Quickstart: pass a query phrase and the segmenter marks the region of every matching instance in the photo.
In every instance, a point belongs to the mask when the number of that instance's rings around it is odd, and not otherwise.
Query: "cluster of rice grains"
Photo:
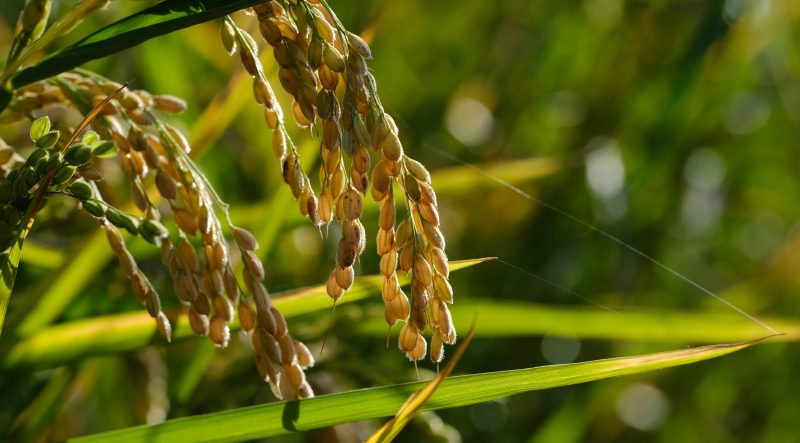
[[[437,363],[443,359],[443,343],[455,344],[456,334],[447,304],[453,302],[444,239],[440,230],[437,203],[428,172],[421,164],[404,154],[396,125],[381,105],[374,78],[367,68],[366,60],[372,57],[368,44],[358,36],[346,31],[324,0],[292,0],[288,2],[270,1],[248,9],[247,13],[256,17],[261,35],[272,48],[281,87],[292,96],[292,113],[296,124],[320,136],[320,195],[316,197],[300,164],[298,154],[285,129],[280,108],[259,62],[256,40],[227,17],[221,26],[221,38],[230,56],[238,52],[244,66],[252,76],[255,99],[264,109],[267,124],[273,131],[273,149],[282,166],[283,177],[300,203],[300,211],[318,226],[331,223],[335,216],[342,233],[336,256],[336,265],[327,282],[327,292],[335,303],[352,286],[354,279],[353,264],[365,249],[366,235],[360,219],[362,214],[362,196],[369,192],[373,200],[380,203],[380,227],[377,237],[377,250],[381,257],[380,269],[384,277],[382,292],[385,303],[385,317],[390,328],[400,321],[405,321],[399,340],[399,348],[414,362],[426,356],[427,344],[421,333],[428,328],[432,330],[431,359]],[[406,217],[396,228],[394,181],[402,191],[408,211]],[[412,276],[411,301],[401,289],[396,272],[399,263],[400,269]],[[372,168],[370,150],[380,153],[380,159]]]
[[[157,117],[154,108],[166,114],[177,114],[186,108],[185,102],[172,96],[153,96],[145,91],[129,91],[118,84],[87,73],[81,74],[68,73],[27,87],[15,96],[10,108],[21,116],[47,105],[72,106],[87,114],[96,106],[103,105],[92,125],[95,132],[88,132],[80,142],[67,147],[61,134],[72,134],[73,128],[51,131],[48,118],[37,119],[31,133],[38,149],[24,162],[9,149],[0,149],[4,182],[0,183],[0,199],[3,205],[3,223],[18,224],[44,174],[53,173],[49,195],[62,194],[79,200],[83,209],[95,217],[106,230],[109,243],[118,257],[122,270],[130,279],[135,293],[155,320],[159,331],[168,341],[171,337],[171,325],[162,310],[158,295],[127,249],[119,228],[161,247],[161,259],[169,268],[177,297],[188,309],[189,322],[194,332],[210,338],[217,346],[227,347],[230,337],[229,325],[234,319],[234,304],[243,329],[249,333],[257,353],[256,361],[259,372],[280,399],[292,392],[298,398],[312,397],[313,393],[302,371],[315,363],[306,346],[291,337],[283,316],[272,304],[264,283],[264,266],[254,252],[259,247],[252,234],[232,224],[224,204],[188,154],[191,149],[183,134]],[[144,217],[120,211],[103,201],[94,182],[104,179],[101,172],[91,166],[93,157],[111,157],[119,151],[131,185],[131,198]],[[242,275],[245,286],[255,301],[256,313],[240,292],[230,261],[230,252],[215,210],[223,212],[244,263]],[[174,243],[161,221],[162,217],[144,184],[148,175],[154,175],[155,190],[166,203],[178,228]],[[103,104],[105,97],[116,92],[117,96]],[[191,239],[197,239],[199,254]]]

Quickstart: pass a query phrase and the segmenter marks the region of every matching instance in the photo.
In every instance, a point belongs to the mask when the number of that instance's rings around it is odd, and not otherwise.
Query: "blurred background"
[[[633,252],[461,164],[472,164],[632,245],[751,314],[788,319],[800,317],[800,206],[800,3],[786,0],[666,1],[580,0],[329,1],[347,29],[372,37],[372,68],[384,106],[396,118],[406,152],[432,170],[450,260],[484,257],[502,258],[453,273],[456,323],[464,336],[476,309],[457,310],[458,305],[565,307],[565,312],[608,311],[506,264],[510,264],[621,313],[713,314],[746,322],[733,310]],[[773,341],[722,358],[639,375],[522,394],[483,404],[420,414],[396,440],[403,442],[800,442],[800,380],[792,375],[800,361],[796,343]],[[325,238],[298,214],[271,150],[271,136],[236,57],[227,57],[219,41],[218,23],[211,22],[151,40],[135,48],[84,66],[116,81],[136,79],[132,87],[186,98],[190,110],[171,120],[194,137],[201,132],[209,148],[199,163],[232,209],[233,221],[261,235],[270,293],[324,283],[334,264],[336,234]],[[236,334],[229,349],[215,349],[207,339],[149,346],[130,353],[85,358],[55,367],[3,370],[0,380],[0,429],[18,441],[50,441],[180,417],[275,401],[267,384],[259,380],[247,338]],[[97,225],[65,199],[51,202],[26,245],[9,316],[36,309],[46,314],[30,328],[142,309],[115,261],[109,259],[100,272],[71,282],[79,288],[68,293],[49,285]],[[650,353],[715,342],[713,315],[702,326],[708,334],[694,339],[678,324],[664,325],[658,337],[612,332],[626,327],[626,317],[611,315],[592,332],[576,317],[565,315],[553,332],[536,326],[525,310],[509,310],[509,321],[529,322],[531,331],[482,337],[480,330],[456,368],[456,374],[507,370]],[[338,307],[325,351],[308,378],[318,394],[417,380],[413,365],[391,344],[387,347],[379,292],[370,298]],[[362,441],[383,422],[375,420],[271,439],[276,442]],[[154,248],[133,242],[130,248],[163,297],[165,308],[178,307],[167,272]],[[57,42],[60,48],[153,2],[118,0]],[[293,333],[318,353],[331,312],[323,311],[291,320]],[[378,256],[373,250],[378,215],[374,203],[364,216],[369,242],[356,275],[378,274]],[[22,0],[0,1],[0,52],[7,53]],[[115,204],[129,200],[124,174],[109,167],[103,190]],[[317,177],[316,142],[292,126],[309,176]],[[27,147],[25,123],[0,127],[0,136],[12,146]],[[201,124],[204,111],[222,101],[224,118]],[[76,1],[54,0],[53,16],[63,15]],[[420,364],[420,378],[430,379],[436,368],[427,359]],[[255,21],[238,12],[236,21],[256,35]],[[262,59],[271,78],[278,72],[267,50]],[[750,321],[752,339],[770,332]]]

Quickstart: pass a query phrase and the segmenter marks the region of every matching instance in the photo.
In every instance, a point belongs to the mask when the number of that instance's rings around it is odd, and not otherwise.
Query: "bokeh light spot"
[[[669,400],[661,391],[651,385],[640,383],[635,383],[628,386],[622,391],[617,399],[616,406],[616,411],[619,418],[628,426],[644,431],[653,431],[659,428],[663,423],[667,417],[669,412]]]
[[[470,97],[462,97],[453,101],[447,111],[446,118],[446,125],[451,134],[458,140],[465,145],[476,146],[486,142],[491,136],[494,126],[494,119],[490,110],[482,102]]]
[[[574,362],[577,358],[581,348],[581,343],[577,338],[561,335],[546,335],[542,340],[541,347],[543,356],[550,364],[565,364]]]

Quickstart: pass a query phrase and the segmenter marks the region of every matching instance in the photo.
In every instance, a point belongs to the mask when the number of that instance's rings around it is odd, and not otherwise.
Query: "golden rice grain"
[[[262,36],[267,43],[274,47],[278,47],[282,42],[282,34],[280,29],[273,20],[268,19],[266,20],[259,20],[259,30]]]
[[[156,175],[155,183],[158,190],[162,197],[169,200],[175,200],[177,197],[177,188],[172,178],[163,170],[159,169]]]
[[[391,300],[390,304],[394,315],[397,319],[405,321],[408,319],[410,312],[410,306],[408,298],[402,290],[398,286],[396,289],[396,293],[395,297]]]
[[[146,293],[144,301],[146,308],[150,316],[154,318],[158,317],[161,310],[161,305],[160,300],[156,292],[151,289]]]
[[[403,247],[400,253],[400,268],[405,272],[410,272],[413,266],[414,260],[414,252],[412,244],[408,244]]]
[[[355,188],[351,187],[343,196],[343,207],[345,216],[350,220],[354,220],[360,218],[362,213],[362,201],[361,197],[358,193]]]
[[[293,362],[285,366],[284,366],[290,385],[294,388],[299,388],[305,381],[305,376],[303,370],[297,362]]]
[[[387,303],[384,310],[385,320],[390,327],[390,328],[396,324],[398,319],[395,315],[393,310],[391,304]],[[388,348],[388,344],[387,342],[387,346]]]
[[[331,69],[327,64],[323,62],[319,69],[319,75],[320,81],[322,85],[325,89],[333,91],[337,89],[339,80],[339,74]]]
[[[397,264],[397,253],[393,251],[385,253],[381,256],[380,265],[380,270],[383,275],[388,277],[394,274]]]
[[[384,156],[388,159],[392,161],[397,161],[402,157],[403,151],[401,143],[396,133],[390,132],[386,137],[383,143],[383,150]]]
[[[431,360],[435,363],[438,363],[442,361],[444,356],[444,349],[443,342],[440,332],[436,331],[431,338],[430,355]]]
[[[335,273],[336,275],[336,270],[334,270],[327,281],[326,288],[327,293],[329,297],[330,297],[335,301],[342,297],[344,293],[344,289],[339,286],[336,280]]]
[[[294,340],[294,345],[297,357],[297,362],[302,368],[306,368],[314,366],[315,361],[311,353],[305,345],[301,342],[297,340]]]
[[[279,347],[281,352],[281,362],[286,365],[293,363],[296,359],[296,351],[294,345],[294,340],[289,334],[285,334],[280,338],[278,340]]]
[[[223,22],[220,29],[220,37],[224,48],[228,55],[233,55],[237,48],[236,39],[235,33],[233,27],[227,22]]]
[[[243,253],[244,260],[247,268],[253,276],[259,279],[265,279],[265,274],[262,262],[252,251],[248,250],[244,250]]]
[[[339,243],[337,248],[336,261],[339,267],[346,268],[352,266],[355,261],[356,257],[356,246],[346,241],[343,237]]]
[[[196,252],[194,248],[187,240],[183,239],[178,246],[178,256],[182,261],[187,271],[193,271],[197,270],[198,266],[198,262]]]
[[[209,337],[216,346],[224,348],[227,347],[230,337],[230,330],[224,319],[218,316],[213,316],[210,321],[209,330]]]
[[[239,303],[237,308],[238,312],[239,321],[242,327],[245,331],[249,332],[253,330],[255,326],[255,315],[249,303],[245,301]]]
[[[415,348],[411,351],[407,353],[408,358],[413,361],[418,361],[425,357],[427,349],[427,343],[423,336],[417,333],[416,339],[416,343]]]
[[[249,251],[253,251],[258,249],[259,247],[258,243],[254,235],[250,232],[244,229],[237,227],[233,227],[232,230],[234,239],[237,244],[242,250]]]
[[[278,325],[275,320],[275,316],[272,314],[272,310],[268,309],[261,309],[260,306],[257,313],[258,321],[258,325],[265,331],[270,335],[274,336],[278,329]]]
[[[377,245],[377,252],[381,255],[388,253],[395,250],[394,239],[394,230],[392,229],[386,231],[380,228],[378,234],[376,243]]]
[[[173,276],[173,284],[176,294],[181,301],[188,303],[192,303],[198,296],[198,291],[190,275],[183,273],[179,273]]]
[[[173,216],[176,223],[181,230],[185,233],[189,235],[195,235],[198,230],[198,219],[192,212],[187,209],[183,208],[173,208]]]
[[[279,339],[287,335],[288,329],[285,319],[280,311],[276,308],[273,305],[270,309],[272,314],[275,321],[276,328],[275,329],[274,337],[279,338]]]
[[[423,230],[428,241],[436,248],[441,250],[445,250],[445,242],[444,237],[438,227],[430,223],[423,219],[422,222]]]
[[[349,32],[346,34],[349,43],[352,48],[365,59],[371,59],[372,57],[371,51],[367,43],[360,37],[355,34]]]
[[[399,346],[402,351],[407,353],[414,350],[418,343],[417,338],[418,334],[416,328],[410,323],[406,323],[401,330],[399,338]]]
[[[171,115],[179,114],[187,109],[187,103],[182,99],[169,95],[159,95],[153,97],[155,105],[165,113]]]
[[[349,290],[353,283],[354,279],[354,271],[352,267],[342,267],[337,265],[334,272],[335,278],[337,285],[345,291]]]
[[[211,309],[211,305],[205,293],[196,289],[197,295],[191,305],[197,312],[201,314],[206,315],[210,314]],[[197,288],[196,284],[194,288]]]
[[[418,208],[422,217],[434,226],[439,226],[439,215],[438,210],[433,204],[429,202],[424,199],[422,199],[418,205]]]
[[[124,242],[121,235],[116,227],[115,227],[108,222],[105,226],[107,238],[110,245],[112,249],[116,254],[120,254],[124,248]]]
[[[388,303],[394,299],[397,294],[396,289],[399,285],[396,273],[392,273],[392,274],[384,277],[382,284],[381,291],[384,302]]]
[[[137,271],[137,267],[135,261],[130,253],[127,249],[123,249],[119,252],[117,254],[121,267],[126,275],[130,278]]]
[[[168,319],[164,313],[160,312],[156,319],[159,332],[167,341],[167,342],[171,342],[171,338],[172,330],[171,325]]]
[[[433,283],[436,294],[444,301],[449,303],[453,303],[453,291],[451,286],[449,282],[440,274],[436,274],[433,279]]]
[[[386,199],[381,205],[379,219],[379,224],[381,228],[385,231],[389,231],[393,230],[396,215],[396,211],[394,199],[392,195],[389,195]]]
[[[195,334],[199,335],[204,336],[208,335],[209,331],[209,320],[207,316],[196,311],[194,308],[190,307],[188,311],[188,315],[190,326]]]

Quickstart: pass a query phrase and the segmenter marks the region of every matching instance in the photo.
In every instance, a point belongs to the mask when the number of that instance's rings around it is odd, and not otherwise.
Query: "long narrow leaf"
[[[767,332],[763,327],[745,317],[735,313],[648,312],[621,310],[621,316],[609,311],[591,307],[549,305],[510,300],[460,299],[450,307],[456,328],[462,330],[469,328],[472,312],[480,312],[481,321],[476,330],[477,337],[541,336],[547,334],[573,336],[582,339],[604,339],[630,341],[673,342],[703,344],[752,340]],[[784,334],[773,339],[781,341],[800,341],[800,320],[784,318],[763,318],[764,322]],[[382,318],[373,318],[366,321],[357,329],[357,333],[385,337],[386,325]]]
[[[59,51],[33,66],[20,71],[11,78],[11,84],[14,89],[51,77],[79,66],[89,61],[108,56],[137,45],[149,39],[217,18],[262,2],[262,0],[168,0],[114,23]]]
[[[0,293],[0,334],[2,331],[2,327],[4,322],[7,309],[16,277],[24,238],[25,231],[21,228],[12,234],[16,237],[16,240],[5,258],[0,260]]]
[[[233,442],[256,439],[362,420],[391,416],[403,405],[407,397],[422,387],[425,383],[410,383],[322,396],[310,399],[269,404],[198,416],[172,420],[157,425],[141,426],[69,440],[78,443],[115,443],[192,441],[196,443],[209,442]],[[580,363],[453,377],[445,380],[422,410],[450,408],[484,402],[528,391],[553,388],[688,364],[724,355],[741,350],[760,340],[742,343],[717,345],[631,357],[619,358]]]
[[[76,321],[47,328],[15,344],[2,361],[2,366],[9,367],[22,365],[40,367],[47,367],[85,356],[122,352],[138,349],[152,343],[165,343],[157,331],[156,326],[145,310],[137,312]],[[331,301],[323,285],[285,292],[273,294],[273,301],[287,319],[306,313],[331,308]],[[374,275],[357,278],[345,297],[339,300],[340,304],[362,299],[371,295],[379,294],[383,275]],[[167,314],[173,325],[172,342],[197,336],[192,331],[185,313],[172,312]],[[482,262],[489,259],[455,261],[450,263],[451,271],[459,270]],[[400,277],[401,284],[409,283],[408,277]],[[239,328],[238,324],[234,324],[233,328]]]

